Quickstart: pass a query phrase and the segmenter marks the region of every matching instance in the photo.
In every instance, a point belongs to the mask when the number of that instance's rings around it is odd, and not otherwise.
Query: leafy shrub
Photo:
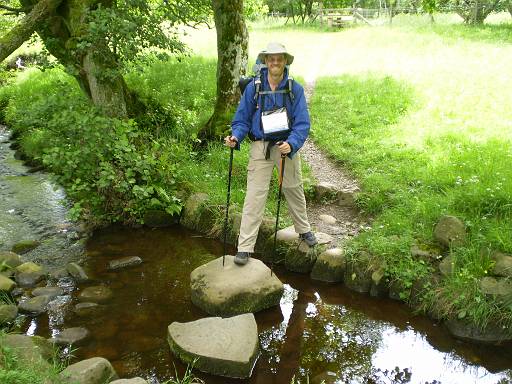
[[[35,71],[11,89],[6,119],[21,142],[22,148],[27,155],[40,161],[55,173],[57,181],[66,188],[68,194],[74,202],[71,212],[74,217],[82,216],[96,222],[140,222],[146,209],[160,209],[172,214],[180,210],[180,201],[175,196],[179,174],[177,159],[184,154],[185,147],[170,139],[157,142],[148,133],[139,131],[135,121],[123,121],[102,116],[85,98],[74,81],[60,70],[51,70],[44,73]]]

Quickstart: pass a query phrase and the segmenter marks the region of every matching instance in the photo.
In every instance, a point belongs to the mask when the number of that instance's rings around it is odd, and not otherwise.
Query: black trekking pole
[[[273,247],[272,257],[271,262],[271,277],[273,273],[273,267],[275,256],[276,251],[277,233],[279,221],[279,217],[281,201],[282,190],[282,186],[284,174],[285,163],[286,155],[281,153],[281,165],[279,173],[279,182],[278,195],[277,208],[275,228]]]
[[[233,158],[234,148],[230,148],[230,158],[229,162],[228,181],[227,196],[226,209],[224,225],[224,241],[223,262],[223,266],[224,268],[225,261],[225,257],[227,250],[226,248],[227,236],[228,217],[229,211],[230,197],[231,181]]]

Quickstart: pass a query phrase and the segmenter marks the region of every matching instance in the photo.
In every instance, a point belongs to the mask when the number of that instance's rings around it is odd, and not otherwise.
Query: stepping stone
[[[112,297],[113,293],[108,287],[104,286],[95,286],[91,287],[87,287],[79,294],[78,299],[80,302],[84,302],[103,303],[108,302]]]
[[[251,312],[256,312],[279,304],[284,288],[282,283],[270,270],[263,262],[257,259],[251,258],[245,266],[234,265],[234,256],[226,255],[224,267],[221,257],[195,269],[191,274],[191,299],[194,304],[208,313],[213,315],[228,316]]]
[[[305,241],[300,240],[298,235],[293,227],[284,228],[277,232],[277,249],[287,249],[284,259],[284,265],[289,271],[303,273],[309,273],[313,268],[318,254],[324,249],[323,245],[331,243],[334,239],[333,237],[325,233],[317,232],[315,234],[318,244],[313,247],[308,246]]]
[[[333,216],[324,214],[323,214],[319,216],[319,219],[324,223],[329,225],[333,225],[336,224],[337,220]]]
[[[39,296],[32,298],[20,303],[17,308],[22,312],[26,313],[32,316],[37,316],[45,312],[50,301],[51,301],[50,297],[46,296]]]
[[[110,382],[112,380],[118,379],[118,376],[116,372],[109,361],[101,357],[96,357],[84,360],[77,363],[70,365],[60,373],[60,376],[70,383],[77,384],[102,384]]]
[[[113,271],[133,266],[139,265],[142,263],[142,259],[140,257],[136,256],[131,256],[109,261],[108,266],[108,270]]]
[[[121,379],[110,382],[110,384],[148,384],[148,382],[142,378],[138,377],[134,377],[136,378],[126,379]]]
[[[40,287],[33,290],[32,293],[33,296],[48,296],[52,299],[58,296],[60,296],[64,294],[64,290],[62,288],[58,287]]]
[[[342,282],[345,270],[345,259],[342,248],[332,248],[321,253],[318,257],[311,273],[311,279],[329,282]]]
[[[244,314],[237,316],[223,319],[218,317],[206,318],[186,323],[173,322],[168,328],[168,342],[173,353],[186,363],[190,364],[195,361],[194,368],[211,374],[237,378],[246,378],[250,377],[259,353],[259,346],[257,325],[253,314]]]
[[[90,332],[86,328],[80,327],[76,327],[72,328],[68,328],[63,330],[57,335],[49,340],[49,341],[57,345],[65,346],[72,345],[74,346],[83,344],[84,342],[88,340],[90,336]]]

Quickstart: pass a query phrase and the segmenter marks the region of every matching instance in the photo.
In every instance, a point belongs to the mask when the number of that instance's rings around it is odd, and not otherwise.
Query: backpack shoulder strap
[[[295,99],[295,96],[293,92],[293,81],[294,81],[293,77],[288,77],[288,92],[292,103],[292,105]]]

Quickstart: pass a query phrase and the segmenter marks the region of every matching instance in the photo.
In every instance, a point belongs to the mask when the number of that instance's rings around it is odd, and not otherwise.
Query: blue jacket
[[[302,147],[309,133],[310,127],[310,120],[304,93],[303,87],[295,81],[293,81],[292,90],[294,97],[293,106],[291,102],[290,95],[285,93],[259,95],[259,104],[261,109],[263,98],[265,104],[262,109],[265,111],[282,107],[286,104],[291,123],[291,131],[286,141],[292,146],[292,152],[288,155],[291,157]],[[239,144],[250,133],[255,139],[263,139],[263,132],[261,126],[261,113],[256,107],[258,102],[254,99],[255,93],[255,84],[252,80],[246,87],[231,125],[232,129],[232,135],[236,137]],[[267,77],[267,68],[261,69],[262,77],[262,84],[259,91],[267,91],[271,90]],[[277,89],[279,90],[288,89],[288,71],[286,67],[284,76]]]

